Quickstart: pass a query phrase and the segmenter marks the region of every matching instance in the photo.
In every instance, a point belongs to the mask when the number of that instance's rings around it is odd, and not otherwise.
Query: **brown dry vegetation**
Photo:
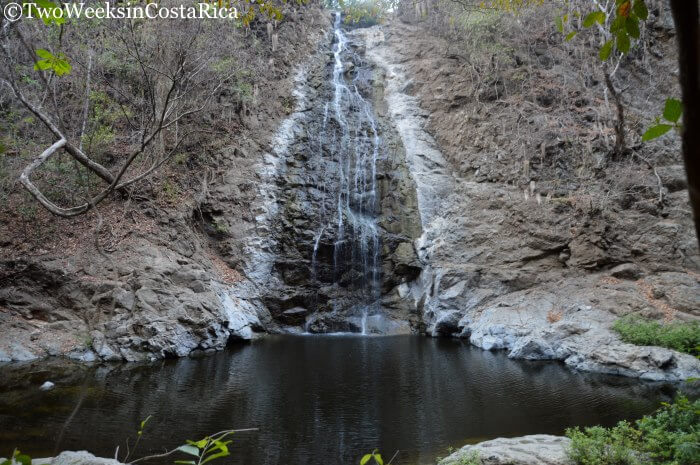
[[[20,35],[11,35],[11,45],[18,63],[19,86],[27,98],[58,121],[69,138],[83,142],[87,155],[114,172],[137,145],[145,124],[149,88],[143,81],[149,77],[154,94],[161,92],[169,80],[161,75],[186,51],[194,66],[201,66],[190,92],[183,95],[183,108],[197,107],[210,97],[208,105],[163,131],[127,171],[126,177],[140,173],[172,151],[166,163],[148,177],[112,195],[95,210],[75,219],[61,219],[45,211],[18,181],[21,170],[56,139],[17,99],[8,85],[0,85],[0,255],[4,258],[52,254],[73,255],[74,250],[94,247],[96,234],[103,251],[109,253],[123,241],[138,236],[158,236],[165,217],[197,216],[208,189],[215,186],[232,161],[243,175],[255,161],[228,154],[243,143],[242,134],[265,133],[271,129],[260,127],[287,114],[290,97],[288,78],[300,52],[286,44],[313,40],[309,37],[297,37],[296,24],[308,9],[316,11],[317,5],[279,4],[285,18],[273,24],[279,47],[273,52],[266,19],[260,15],[245,29],[227,21],[142,21],[132,30],[122,21],[67,23],[60,37],[40,22],[23,21],[17,26],[29,47],[64,51],[74,68],[70,74],[50,81],[55,86],[58,109],[51,104],[27,50],[20,45]],[[78,165],[67,153],[58,152],[33,174],[32,180],[49,199],[63,207],[78,204],[106,186],[98,177]],[[87,86],[88,53],[93,53],[88,117],[84,136],[80,138],[84,99]],[[137,51],[152,68],[144,71],[135,56]]]
[[[517,15],[476,8],[463,8],[462,2],[434,1],[417,16],[412,1],[399,11],[399,21],[390,33],[394,42],[411,42],[411,51],[406,52],[406,65],[414,78],[411,91],[429,113],[428,126],[457,175],[464,180],[502,185],[517,189],[523,205],[509,212],[511,224],[522,235],[534,234],[543,227],[567,231],[573,240],[592,250],[602,247],[610,256],[595,261],[593,267],[643,257],[647,251],[636,243],[649,234],[652,225],[662,225],[664,220],[685,225],[691,216],[678,134],[672,133],[656,141],[641,143],[641,135],[661,112],[665,98],[679,96],[676,55],[672,17],[662,2],[650,2],[650,17],[642,29],[642,36],[630,54],[623,57],[612,81],[624,104],[627,151],[615,154],[616,107],[604,81],[603,67],[598,57],[600,43],[593,30],[585,30],[568,43],[555,26],[554,18],[575,9],[590,11],[589,1],[554,1],[524,9]],[[666,248],[678,265],[695,268],[699,265],[688,258],[696,255],[697,245],[691,233],[687,239]]]

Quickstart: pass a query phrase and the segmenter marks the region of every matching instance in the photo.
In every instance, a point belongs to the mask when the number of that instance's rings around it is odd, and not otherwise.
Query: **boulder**
[[[122,463],[114,459],[112,459],[97,457],[86,451],[63,451],[58,456],[51,458],[41,458],[32,460],[32,465],[104,465],[123,465]],[[0,462],[4,461],[0,458]]]
[[[638,279],[642,276],[642,272],[640,268],[636,264],[632,263],[626,263],[613,267],[610,271],[611,276],[620,279],[625,279],[634,280]]]
[[[516,438],[499,438],[472,445],[465,446],[439,462],[439,465],[461,465],[467,463],[471,464],[473,458],[479,457],[481,465],[574,465],[568,458],[566,452],[570,440],[564,437],[548,435],[530,435]]]

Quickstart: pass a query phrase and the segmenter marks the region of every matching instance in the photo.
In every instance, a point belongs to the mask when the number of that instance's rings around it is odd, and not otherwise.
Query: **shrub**
[[[629,315],[616,321],[612,328],[620,335],[622,341],[637,345],[652,345],[670,348],[682,352],[698,356],[700,352],[700,322],[685,322],[663,323],[647,320],[635,315]]]
[[[588,427],[582,430],[578,427],[567,430],[566,435],[572,440],[568,453],[570,459],[580,465],[636,465],[647,464],[672,465],[697,465],[700,461],[700,399],[693,402],[680,395],[673,404],[664,403],[653,415],[646,416],[636,422],[634,426],[623,420],[612,428],[605,428],[600,426]]]

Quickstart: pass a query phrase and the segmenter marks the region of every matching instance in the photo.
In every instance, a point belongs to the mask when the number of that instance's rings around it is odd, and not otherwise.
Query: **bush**
[[[651,345],[665,347],[698,356],[700,352],[700,323],[694,322],[661,323],[644,319],[634,315],[630,315],[617,320],[613,326],[613,330],[617,332],[623,341],[629,343],[637,345]]]
[[[674,465],[697,465],[700,461],[700,399],[693,402],[680,395],[673,404],[664,403],[660,409],[652,415],[646,416],[636,422],[634,426],[623,420],[612,428],[605,428],[600,426],[568,429],[566,435],[572,440],[568,452],[569,458],[579,465],[638,465],[645,464]]]

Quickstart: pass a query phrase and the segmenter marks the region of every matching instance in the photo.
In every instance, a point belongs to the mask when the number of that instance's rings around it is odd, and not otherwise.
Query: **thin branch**
[[[659,193],[658,202],[660,206],[663,202],[664,198],[663,185],[661,178],[656,169],[650,161],[644,157],[633,151],[633,155],[645,163],[653,172],[657,180],[657,182]]]
[[[126,463],[129,465],[132,465],[140,462],[154,459],[159,458],[163,458],[171,455],[179,451],[179,447],[168,451],[161,454],[157,454],[143,457]],[[259,431],[259,428],[245,428],[247,429],[230,430],[226,430],[222,431],[208,437],[217,437],[223,434],[228,434],[244,432]]]

